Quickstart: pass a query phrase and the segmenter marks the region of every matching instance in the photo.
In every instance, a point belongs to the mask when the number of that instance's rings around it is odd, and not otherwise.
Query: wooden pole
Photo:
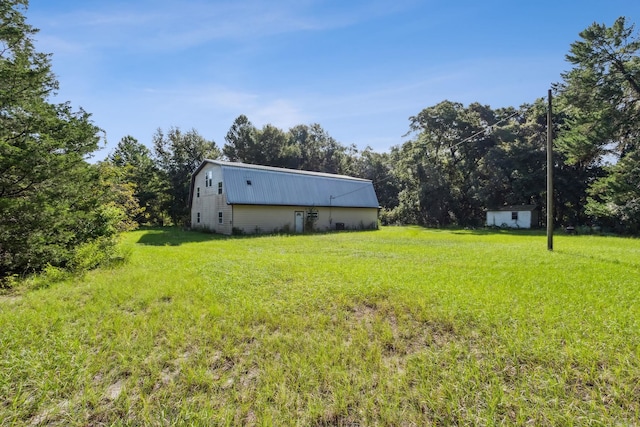
[[[553,211],[553,137],[552,114],[552,92],[550,88],[548,91],[548,103],[547,126],[547,248],[549,251],[553,251],[553,232],[554,228]]]

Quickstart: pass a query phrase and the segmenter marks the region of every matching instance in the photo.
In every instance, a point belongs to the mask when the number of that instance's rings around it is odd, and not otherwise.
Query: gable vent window
[[[252,181],[248,179],[246,180],[246,184],[250,186],[252,185]]]

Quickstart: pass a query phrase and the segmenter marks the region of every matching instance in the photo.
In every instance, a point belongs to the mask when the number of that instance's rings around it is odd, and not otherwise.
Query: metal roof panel
[[[286,169],[219,161],[208,161],[222,166],[223,176],[223,183],[228,203],[233,204],[308,206],[363,207],[380,207],[371,181],[352,177],[315,172]]]

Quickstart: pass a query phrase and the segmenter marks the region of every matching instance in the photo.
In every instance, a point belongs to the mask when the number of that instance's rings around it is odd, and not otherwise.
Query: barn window
[[[212,185],[212,183],[213,171],[208,171],[206,172],[205,173],[205,187],[211,187]]]
[[[514,212],[512,212],[511,215],[512,220],[513,220],[517,221],[518,219],[518,212],[516,211]]]
[[[250,186],[252,185],[252,181],[248,179],[246,180],[246,184]]]
[[[223,191],[222,182],[218,182],[218,194],[222,194]]]
[[[200,197],[200,187],[197,187],[197,191],[196,194],[197,192],[196,196],[199,197]]]
[[[219,224],[223,224],[223,213],[224,212],[220,211],[218,213],[218,222]]]
[[[197,212],[197,223],[200,223],[201,219],[201,215],[200,212]]]

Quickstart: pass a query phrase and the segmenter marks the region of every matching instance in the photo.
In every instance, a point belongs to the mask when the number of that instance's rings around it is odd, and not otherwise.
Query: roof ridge
[[[233,162],[220,160],[206,159],[203,161],[206,162],[216,164],[220,166],[244,168],[248,169],[270,171],[274,172],[316,176],[339,179],[345,179],[357,181],[372,182],[372,181],[368,179],[339,174],[295,169],[269,166],[238,162]]]

